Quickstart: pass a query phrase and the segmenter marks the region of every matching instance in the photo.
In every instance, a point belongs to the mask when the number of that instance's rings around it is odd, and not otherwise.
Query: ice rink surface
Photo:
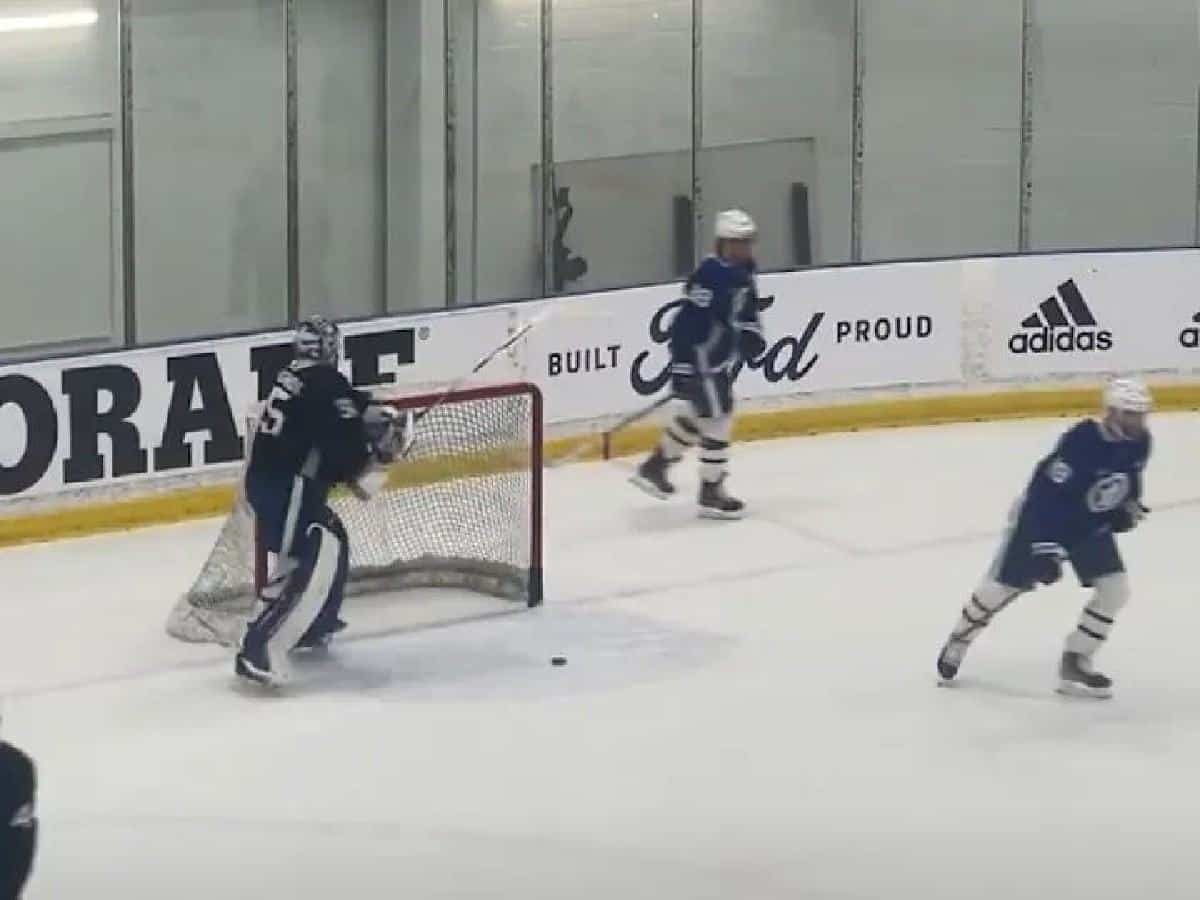
[[[782,440],[735,447],[731,487],[751,504],[752,516],[736,524],[695,518],[693,467],[676,473],[683,498],[660,504],[624,484],[629,464],[587,464],[548,472],[546,607],[447,627],[400,628],[417,609],[437,618],[462,598],[407,594],[348,613],[353,626],[330,660],[303,665],[291,690],[274,698],[237,689],[224,650],[179,644],[162,630],[169,607],[198,570],[220,523],[198,523],[1,551],[0,675],[5,735],[34,754],[40,766],[42,843],[29,899],[326,900],[333,898],[827,898],[831,900],[1196,897],[1200,860],[1194,849],[1200,798],[1200,604],[1194,560],[1200,516],[1200,416],[1157,415],[1146,499],[1157,511],[1123,543],[1135,593],[1098,662],[1117,682],[1110,702],[1066,700],[1053,693],[1058,652],[1086,596],[1071,580],[1021,599],[975,644],[956,689],[937,689],[932,665],[941,642],[990,557],[1010,502],[1067,421],[967,425]]]

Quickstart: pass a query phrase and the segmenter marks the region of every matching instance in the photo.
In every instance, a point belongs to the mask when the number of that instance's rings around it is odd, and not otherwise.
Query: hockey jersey
[[[754,263],[743,265],[724,260],[716,256],[707,256],[686,283],[684,302],[672,322],[669,342],[673,373],[677,375],[706,374],[731,371],[738,362],[755,357],[765,349],[759,312]]]
[[[362,416],[370,398],[368,393],[354,389],[343,375],[332,366],[297,360],[279,372],[265,404],[252,445],[249,472],[253,474],[272,474],[289,478],[300,475],[327,485],[353,481],[361,475],[369,460],[368,440]]]
[[[1127,503],[1140,501],[1142,494],[1142,473],[1152,447],[1148,432],[1133,440],[1116,439],[1106,434],[1097,421],[1088,419],[1078,423],[1063,434],[1053,451],[1038,463],[1024,496],[1023,511],[1031,540],[1053,542],[1068,547],[1074,542],[1112,526],[1117,515]]]
[[[32,759],[15,747],[0,740],[0,898],[18,897],[31,869],[37,838],[37,822],[35,806],[36,772]]]

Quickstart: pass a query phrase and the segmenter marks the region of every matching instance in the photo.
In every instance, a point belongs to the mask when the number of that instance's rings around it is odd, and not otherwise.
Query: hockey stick
[[[651,403],[628,414],[599,434],[601,445],[601,457],[607,460],[610,456],[612,439],[618,432],[650,415],[674,399],[674,395],[669,393],[658,398]],[[551,467],[556,467],[577,461],[587,455],[594,435],[589,435],[580,439],[573,449],[546,464]]]
[[[548,316],[548,312],[532,318],[520,326],[504,341],[484,356],[474,365],[470,371],[457,378],[427,407],[414,413],[413,422],[415,424],[441,405],[467,381],[475,375],[502,353],[510,348],[523,338],[538,324]]]
[[[398,458],[406,458],[411,452],[420,433],[416,427],[419,422],[442,405],[465,383],[500,355],[526,337],[533,328],[554,314],[556,308],[549,308],[535,315],[518,327],[502,342],[476,362],[470,371],[458,377],[436,397],[430,405],[413,413],[409,425],[412,430],[412,436],[407,446]]]

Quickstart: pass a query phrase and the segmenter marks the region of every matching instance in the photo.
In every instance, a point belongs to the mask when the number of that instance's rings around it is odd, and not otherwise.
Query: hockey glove
[[[767,351],[767,343],[760,332],[748,329],[739,329],[738,337],[739,353],[746,362],[755,362]]]
[[[373,405],[368,406],[363,416],[369,445],[373,459],[379,464],[386,465],[394,462],[397,457],[406,455],[412,444],[414,435],[412,411],[406,411],[403,415],[391,406]]]
[[[1033,576],[1035,581],[1044,585],[1050,585],[1058,581],[1062,574],[1062,563],[1066,556],[1066,551],[1060,544],[1053,542],[1034,542],[1031,547]]]
[[[1149,514],[1150,509],[1137,500],[1130,500],[1112,512],[1110,524],[1112,532],[1118,534],[1128,532],[1138,525]]]

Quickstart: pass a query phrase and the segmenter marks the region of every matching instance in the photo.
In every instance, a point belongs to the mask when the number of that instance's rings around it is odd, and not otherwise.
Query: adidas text
[[[1200,348],[1200,319],[1200,313],[1196,313],[1192,318],[1193,325],[1185,328],[1180,332],[1179,339],[1181,346],[1187,349],[1196,349]]]
[[[1111,350],[1113,345],[1113,333],[1108,330],[1084,330],[1072,328],[1052,329],[1047,327],[1036,331],[1023,332],[1012,335],[1009,341],[1009,350],[1015,354],[1065,352],[1099,352]]]
[[[1069,279],[1058,285],[1055,293],[1038,304],[1035,311],[1021,320],[1021,331],[1011,336],[1008,343],[1009,349],[1013,354],[1042,353],[1100,352],[1111,350],[1113,345],[1113,333],[1100,327],[1095,316],[1075,281]]]

